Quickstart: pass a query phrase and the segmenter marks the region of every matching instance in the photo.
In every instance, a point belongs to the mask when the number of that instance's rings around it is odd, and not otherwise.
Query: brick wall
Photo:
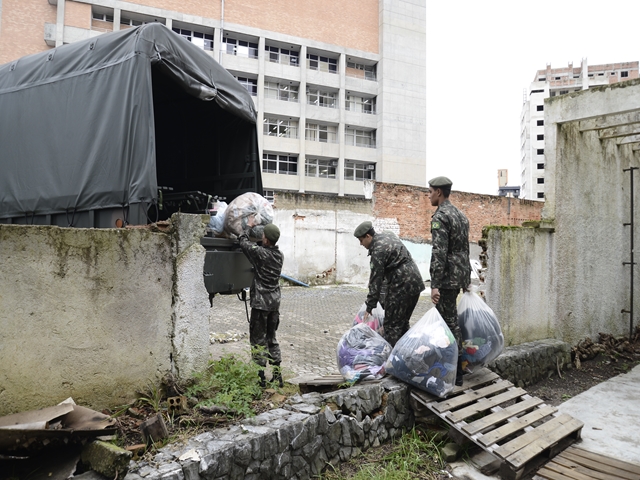
[[[372,209],[372,201],[363,198],[349,197],[341,197],[328,195],[296,193],[277,192],[275,196],[274,207],[281,210],[294,210],[298,209],[340,211],[341,210],[371,215]]]
[[[45,0],[2,0],[2,7],[0,19],[0,65],[23,56],[43,51],[49,48],[44,41],[44,23],[56,23],[56,6],[50,4]]]
[[[385,183],[376,183],[373,198],[373,213],[376,218],[396,218],[400,229],[399,237],[417,242],[430,241],[430,219],[436,208],[431,206],[427,194],[427,188]],[[452,191],[450,201],[468,217],[470,224],[470,241],[477,242],[481,237],[483,227],[487,225],[521,225],[523,221],[540,220],[543,202],[471,193]]]
[[[85,4],[72,1],[67,1],[65,5],[65,20],[64,22],[66,26],[71,26],[86,29],[90,29],[91,25],[92,9],[90,4]]]

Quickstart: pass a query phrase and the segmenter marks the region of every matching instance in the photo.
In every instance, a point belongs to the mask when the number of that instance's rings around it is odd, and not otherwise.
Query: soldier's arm
[[[367,312],[370,313],[377,305],[379,299],[384,277],[384,264],[383,259],[380,258],[379,255],[374,253],[371,257],[371,271],[369,281],[369,291],[365,303],[367,307]]]
[[[449,234],[447,226],[439,219],[433,219],[431,228],[432,238],[432,250],[430,274],[431,274],[431,288],[440,288],[443,282],[444,272],[446,264],[449,239]]]

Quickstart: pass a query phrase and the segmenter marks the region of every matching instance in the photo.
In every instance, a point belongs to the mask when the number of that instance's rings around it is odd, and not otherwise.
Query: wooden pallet
[[[413,389],[411,394],[414,399],[426,406],[458,432],[501,461],[500,476],[506,480],[516,480],[529,473],[579,439],[583,423],[566,414],[559,414],[556,408],[545,404],[541,399],[528,395],[526,391],[501,378],[489,370],[484,368],[464,377],[464,386],[458,387],[444,400],[419,390]]]
[[[538,471],[534,479],[545,480],[563,480],[567,479],[580,480],[640,480],[640,466],[584,450],[575,446],[571,446],[556,456]]]

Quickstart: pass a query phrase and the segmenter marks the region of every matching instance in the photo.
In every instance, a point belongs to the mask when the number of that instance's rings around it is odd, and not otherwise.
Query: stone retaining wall
[[[194,480],[198,479],[235,480],[309,479],[321,473],[328,464],[336,465],[402,434],[414,425],[415,415],[409,404],[410,386],[391,377],[387,377],[380,381],[359,384],[353,387],[324,394],[314,393],[292,396],[284,406],[245,420],[243,424],[205,433],[181,443],[172,444],[160,450],[151,461],[132,461],[125,480]],[[507,348],[488,368],[521,387],[551,375],[559,368],[571,367],[570,347],[562,341],[544,340]]]

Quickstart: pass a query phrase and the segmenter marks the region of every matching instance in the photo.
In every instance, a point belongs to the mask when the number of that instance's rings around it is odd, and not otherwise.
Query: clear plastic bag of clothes
[[[217,202],[214,210],[215,214],[210,215],[210,220],[208,226],[208,230],[211,231],[214,236],[218,236],[222,234],[224,230],[225,213],[227,206],[227,202]]]
[[[378,301],[376,308],[373,309],[370,316],[364,322],[364,317],[367,308],[366,304],[363,304],[354,319],[353,324],[354,325],[365,323],[372,329],[382,336],[384,335],[384,318],[385,314],[384,310]]]
[[[502,351],[504,347],[504,337],[495,313],[475,291],[463,293],[457,309],[459,323],[463,345],[461,359],[463,370],[472,371],[473,367],[485,365],[495,359]]]
[[[262,238],[253,237],[259,233],[253,229],[259,226],[263,227],[273,221],[273,208],[269,201],[257,193],[251,192],[247,192],[237,197],[229,203],[225,211],[224,228],[224,232],[230,236],[240,236],[244,231],[251,230],[250,237],[260,240]]]
[[[364,323],[359,323],[346,332],[338,343],[337,352],[337,362],[339,370],[345,380],[351,383],[365,379],[378,379],[385,376],[385,364],[391,351],[391,345],[381,336]]]
[[[424,316],[399,339],[392,351],[386,364],[386,371],[398,379],[439,397],[446,397],[454,388],[457,367],[458,347],[453,335],[436,308],[431,308]]]

